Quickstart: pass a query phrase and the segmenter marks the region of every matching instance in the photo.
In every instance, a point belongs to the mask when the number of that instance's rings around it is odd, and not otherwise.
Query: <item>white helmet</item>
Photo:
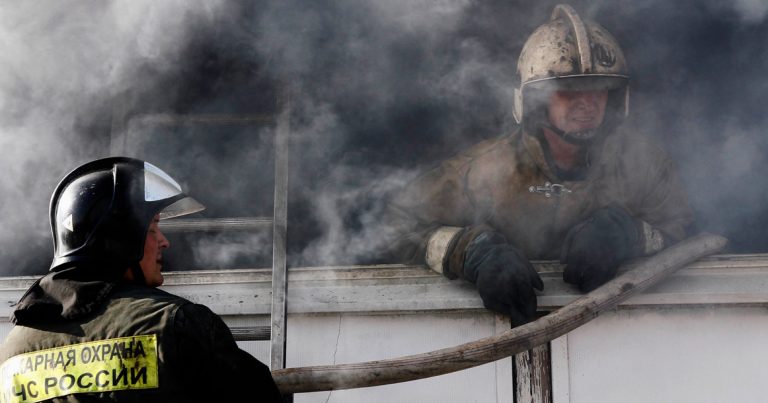
[[[573,90],[610,90],[609,103],[613,102],[623,118],[628,112],[628,71],[625,57],[618,43],[610,33],[598,24],[590,21],[584,22],[571,6],[561,4],[556,6],[552,14],[550,21],[538,27],[527,40],[522,50],[518,61],[517,72],[519,87],[515,88],[514,115],[518,123],[523,123],[527,109],[536,104],[531,94],[538,90],[568,89]]]

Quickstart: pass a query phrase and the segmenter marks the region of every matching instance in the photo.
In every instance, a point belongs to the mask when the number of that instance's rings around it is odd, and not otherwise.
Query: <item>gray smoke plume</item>
[[[300,175],[291,178],[301,184],[293,188],[311,207],[310,215],[322,232],[310,240],[296,258],[302,264],[352,263],[362,260],[387,246],[386,228],[376,222],[388,194],[404,184],[425,166],[486,135],[482,133],[467,136],[472,124],[501,126],[510,122],[507,118],[511,109],[512,55],[493,54],[480,42],[472,38],[458,38],[458,32],[472,3],[467,1],[334,2],[310,5],[289,1],[271,3],[261,10],[258,48],[270,57],[270,67],[276,76],[287,75],[300,99],[293,130],[297,145],[293,163]]]
[[[731,5],[745,23],[755,24],[763,22],[768,14],[768,3],[760,0],[735,0]],[[728,8],[728,5],[724,6]]]
[[[0,57],[0,146],[4,151],[0,164],[0,215],[4,224],[0,228],[0,247],[3,251],[2,275],[46,271],[51,257],[47,212],[48,199],[56,183],[67,171],[88,160],[105,155],[109,140],[110,110],[109,105],[112,95],[128,88],[152,85],[151,81],[135,74],[139,65],[151,65],[157,72],[174,68],[179,56],[178,46],[195,26],[213,18],[221,3],[214,1],[181,1],[159,2],[126,0],[109,2],[87,1],[38,1],[6,3],[0,9],[0,33],[3,39]]]
[[[293,96],[289,236],[292,264],[340,264],[362,261],[388,241],[375,221],[387,196],[412,177],[478,141],[514,131],[511,107],[517,57],[527,36],[548,17],[556,2],[440,0],[400,1],[190,1],[156,2],[127,0],[108,2],[26,2],[3,7],[0,22],[4,48],[0,70],[0,146],[7,151],[2,163],[0,214],[4,217],[0,243],[7,264],[2,273],[41,272],[51,256],[45,206],[57,179],[79,163],[108,154],[113,102],[118,95],[131,93],[130,106],[152,104],[158,110],[185,113],[239,113],[274,101],[276,91],[237,87],[255,75],[275,88],[289,88]],[[702,228],[732,237],[732,251],[768,251],[768,212],[762,205],[766,192],[766,115],[762,110],[768,102],[768,81],[763,77],[768,65],[768,7],[763,0],[597,1],[576,0],[571,3],[584,18],[597,21],[616,36],[623,47],[631,69],[631,124],[639,133],[657,139],[676,160]],[[198,128],[196,137],[178,128],[156,128],[148,143],[131,134],[127,139],[145,151],[137,152],[181,180],[191,193],[208,205],[210,217],[271,214],[271,129],[262,129],[246,140],[254,128],[232,127],[222,129]],[[262,235],[249,238],[191,242],[204,265],[223,267],[250,248],[269,250]],[[130,121],[127,132],[144,130],[138,121]]]

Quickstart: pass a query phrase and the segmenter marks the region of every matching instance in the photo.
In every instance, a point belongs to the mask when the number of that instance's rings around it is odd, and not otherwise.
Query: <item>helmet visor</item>
[[[160,220],[163,220],[186,215],[198,212],[204,210],[206,207],[191,197],[186,197],[173,203],[161,211],[159,215]]]
[[[612,90],[626,87],[628,83],[628,78],[623,75],[601,74],[580,74],[582,75],[563,76],[533,80],[524,84],[524,88],[542,91],[554,91],[558,90],[575,91],[593,91]]]

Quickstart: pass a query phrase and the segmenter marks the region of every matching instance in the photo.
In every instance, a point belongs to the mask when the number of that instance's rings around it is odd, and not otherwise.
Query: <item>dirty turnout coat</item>
[[[565,178],[559,176],[540,140],[519,130],[512,134],[482,142],[416,179],[390,203],[387,220],[398,237],[396,249],[413,260],[426,262],[436,271],[443,272],[442,264],[447,267],[449,239],[461,228],[486,225],[500,232],[529,259],[558,259],[561,246],[568,230],[600,208],[615,202],[635,217],[642,220],[646,235],[642,249],[648,254],[658,251],[662,237],[666,246],[684,238],[693,220],[686,194],[678,179],[675,165],[662,150],[643,137],[634,133],[618,130],[586,150],[586,167],[579,178]]]
[[[0,348],[0,402],[37,401],[44,398],[54,402],[208,402],[220,401],[257,402],[282,402],[268,367],[237,347],[230,331],[219,317],[206,307],[157,289],[138,285],[81,280],[89,277],[78,270],[67,269],[62,272],[49,274],[33,285],[18,304],[14,317],[16,324]]]

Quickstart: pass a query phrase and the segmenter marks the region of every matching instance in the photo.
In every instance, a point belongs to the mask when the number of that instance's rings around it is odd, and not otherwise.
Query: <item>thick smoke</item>
[[[457,150],[457,146],[482,138],[481,132],[472,134],[473,124],[499,126],[510,109],[511,56],[491,54],[482,43],[471,38],[461,38],[459,32],[471,1],[336,2],[313,5],[289,1],[269,4],[260,15],[260,40],[257,47],[270,56],[270,67],[276,76],[286,76],[298,97],[293,131],[297,146],[293,158],[296,175],[292,176],[293,193],[310,206],[310,217],[321,231],[296,258],[303,264],[355,263],[387,246],[383,227],[375,224],[387,194],[404,184],[426,165]],[[293,235],[303,237],[302,232],[292,231]]]
[[[0,146],[4,152],[0,162],[0,214],[3,224],[0,228],[0,247],[3,257],[2,275],[46,271],[51,255],[47,211],[49,197],[56,183],[66,172],[82,162],[106,155],[109,138],[111,96],[125,89],[152,85],[152,81],[136,74],[139,65],[150,66],[156,71],[172,69],[178,61],[179,45],[196,24],[212,18],[219,5],[211,1],[179,1],[159,2],[126,0],[113,2],[43,1],[7,3],[0,10],[0,34],[3,52],[0,56]]]
[[[760,0],[737,0],[732,3],[733,8],[737,12],[744,22],[749,23],[762,23],[768,15],[768,3]]]
[[[50,257],[46,212],[48,196],[59,177],[78,163],[107,154],[113,101],[129,92],[130,105],[157,105],[155,109],[183,113],[240,113],[274,101],[276,88],[288,89],[293,110],[290,189],[289,234],[291,264],[340,264],[364,261],[387,240],[375,221],[387,196],[411,178],[475,142],[514,130],[511,108],[516,59],[528,34],[547,19],[556,2],[440,0],[362,1],[152,2],[125,1],[105,3],[23,3],[2,9],[3,62],[0,66],[0,145],[9,151],[2,161],[0,210],[6,224],[0,232],[0,243],[8,264],[2,273],[39,272]],[[676,159],[701,228],[730,236],[734,252],[768,252],[768,213],[762,204],[767,192],[763,172],[768,168],[765,106],[768,102],[768,45],[768,7],[763,0],[715,1],[593,1],[579,0],[571,3],[585,18],[594,19],[614,34],[622,45],[631,69],[631,121],[639,133],[655,138]],[[157,161],[210,207],[209,216],[269,215],[271,208],[271,130],[261,128],[249,144],[244,138],[254,129],[235,126],[223,129],[197,128],[198,137],[172,128],[161,129],[146,142],[131,140],[145,149],[136,155]],[[205,266],[226,267],[233,257],[247,253],[247,244],[268,252],[260,235],[242,240],[194,241],[193,246]],[[236,84],[256,77],[272,84],[263,92]],[[139,121],[131,121],[128,132],[143,130]]]

